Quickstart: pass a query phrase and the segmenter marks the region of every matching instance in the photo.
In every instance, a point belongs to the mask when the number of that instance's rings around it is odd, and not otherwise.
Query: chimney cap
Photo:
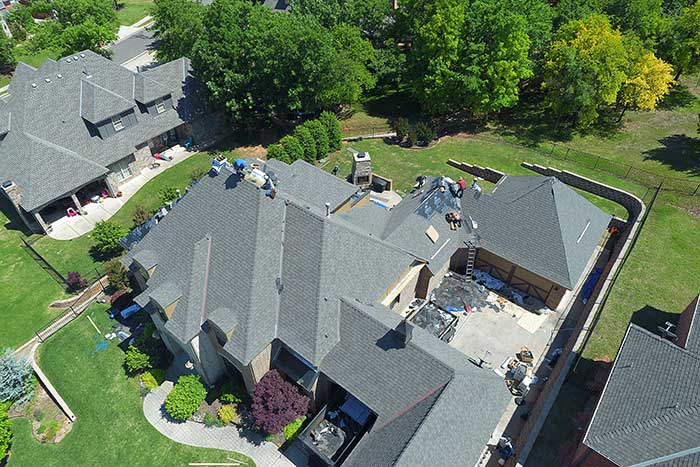
[[[396,325],[395,331],[399,334],[401,338],[401,342],[405,345],[411,341],[413,329],[413,324],[409,322],[404,318]]]

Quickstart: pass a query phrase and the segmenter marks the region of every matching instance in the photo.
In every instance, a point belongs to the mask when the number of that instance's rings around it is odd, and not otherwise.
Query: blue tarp
[[[135,228],[126,236],[120,239],[119,243],[127,250],[131,250],[135,244],[139,242],[156,224],[156,220],[154,215],[154,217],[145,222],[139,226]]]
[[[127,319],[128,318],[132,315],[141,310],[141,307],[137,304],[133,304],[121,311],[120,315],[123,319]]]
[[[347,399],[339,409],[346,414],[351,418],[361,425],[365,425],[371,413],[370,409],[352,395],[349,395]]]

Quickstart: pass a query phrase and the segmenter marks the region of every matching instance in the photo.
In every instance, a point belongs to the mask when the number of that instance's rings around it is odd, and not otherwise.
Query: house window
[[[114,128],[115,131],[118,132],[124,129],[124,125],[120,115],[116,117],[112,117],[112,124]]]
[[[401,294],[398,294],[392,301],[389,308],[393,310],[399,303],[401,298]]]
[[[114,164],[110,167],[117,183],[119,183],[128,178],[132,176],[129,158],[126,158],[121,160]]]
[[[160,114],[166,111],[166,107],[164,102],[163,99],[158,99],[156,102],[156,110],[158,114]]]

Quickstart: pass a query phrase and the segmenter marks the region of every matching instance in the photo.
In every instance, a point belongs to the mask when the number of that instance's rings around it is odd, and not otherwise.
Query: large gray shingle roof
[[[107,166],[133,153],[138,145],[192,119],[201,112],[202,101],[194,79],[189,72],[189,60],[181,59],[165,64],[150,71],[144,78],[91,51],[84,52],[54,61],[48,61],[38,69],[22,63],[18,65],[10,85],[10,98],[0,105],[0,125],[6,119],[12,124],[9,133],[0,143],[0,181],[13,180],[20,188],[20,205],[27,211],[38,209],[108,172]],[[138,124],[123,130],[110,137],[101,139],[85,120],[95,123],[134,107]],[[171,94],[176,109],[155,116],[138,110],[136,101],[165,93]],[[27,173],[31,168],[32,176],[50,182],[31,184]]]
[[[472,188],[467,190],[462,199],[463,212],[472,216],[478,223],[477,232],[480,247],[555,283],[571,290],[577,283],[609,223],[611,216],[602,211],[562,182],[553,177],[525,176],[504,176],[490,193],[477,194]]]
[[[693,465],[700,452],[700,356],[684,349],[631,323],[584,439],[585,444],[621,467],[626,467],[645,462],[655,466],[674,467]]]

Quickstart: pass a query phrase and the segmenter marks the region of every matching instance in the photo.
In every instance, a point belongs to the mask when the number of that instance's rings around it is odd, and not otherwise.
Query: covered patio
[[[46,235],[57,240],[68,240],[79,237],[91,231],[95,227],[96,223],[110,218],[137,192],[150,180],[171,167],[190,157],[194,152],[188,151],[181,147],[177,146],[172,149],[172,160],[157,160],[159,167],[146,167],[137,175],[117,187],[121,193],[120,197],[101,196],[98,200],[81,206],[82,214],[70,216],[63,210],[61,215],[50,219],[46,219],[46,223],[49,228]]]

